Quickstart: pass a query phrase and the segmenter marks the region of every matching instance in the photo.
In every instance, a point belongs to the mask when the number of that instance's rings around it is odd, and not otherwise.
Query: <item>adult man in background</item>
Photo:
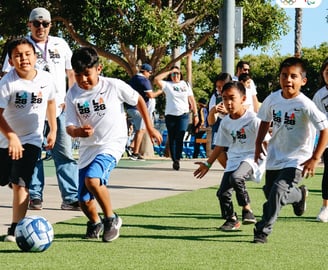
[[[65,129],[65,99],[67,87],[66,86],[66,77],[67,75],[68,86],[71,87],[75,81],[73,71],[71,65],[71,59],[72,53],[66,41],[59,37],[49,36],[51,25],[51,16],[49,11],[39,6],[31,11],[29,18],[28,26],[30,30],[30,34],[27,38],[31,41],[35,48],[37,56],[36,68],[50,72],[53,76],[56,84],[56,96],[57,136],[55,145],[51,152],[52,157],[54,161],[58,183],[62,199],[61,210],[80,210],[78,202],[78,170],[77,163],[72,154],[72,142]],[[41,156],[37,163],[29,189],[30,197],[29,209],[34,210],[42,210],[44,184],[45,180],[43,162]],[[11,68],[6,60],[3,67],[3,72],[8,72]],[[46,127],[48,126],[46,121]]]
[[[162,90],[160,90],[153,92],[151,83],[149,79],[152,73],[152,66],[146,63],[141,66],[140,70],[137,74],[133,76],[129,84],[143,97],[147,105],[148,111],[152,120],[153,118],[153,114],[155,107],[155,98],[162,94]],[[129,159],[141,161],[144,159],[140,153],[140,149],[144,134],[145,134],[145,125],[139,112],[136,107],[131,106],[127,104],[127,113],[132,119],[134,125],[135,131],[135,135],[132,143],[133,147],[133,152]]]

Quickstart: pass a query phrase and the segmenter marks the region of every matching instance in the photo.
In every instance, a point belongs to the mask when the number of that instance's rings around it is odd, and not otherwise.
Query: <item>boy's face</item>
[[[323,73],[322,74],[326,85],[328,85],[328,64],[323,71]]]
[[[14,67],[19,74],[26,73],[27,73],[32,70],[34,70],[34,66],[36,62],[36,55],[34,52],[33,48],[28,44],[21,44],[11,51],[11,56],[9,59],[9,64]]]
[[[301,89],[301,87],[305,85],[307,81],[306,77],[302,77],[302,70],[300,66],[291,66],[289,67],[285,67],[281,69],[279,80],[280,78],[280,85],[282,89],[283,95],[283,97],[287,99],[296,97],[300,93]]]
[[[244,111],[243,102],[245,101],[246,97],[245,95],[241,95],[241,94],[238,89],[237,89],[233,87],[232,88],[226,89],[222,94],[223,102],[226,109],[231,117],[234,118],[233,116],[238,114],[240,116],[243,112]]]
[[[98,77],[102,69],[103,68],[99,65],[100,66],[85,69],[83,72],[79,73],[75,73],[75,78],[77,83],[79,87],[85,90],[90,90],[96,86],[98,82]]]

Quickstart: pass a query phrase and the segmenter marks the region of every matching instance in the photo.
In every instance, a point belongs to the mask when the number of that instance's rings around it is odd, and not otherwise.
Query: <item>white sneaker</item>
[[[328,222],[328,207],[323,207],[325,206],[321,207],[320,211],[317,217],[317,221],[324,222]]]
[[[6,235],[4,239],[4,242],[16,242],[16,239],[14,235]]]

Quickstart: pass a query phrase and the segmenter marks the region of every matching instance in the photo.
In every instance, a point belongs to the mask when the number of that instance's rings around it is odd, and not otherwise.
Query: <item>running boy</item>
[[[263,204],[263,211],[262,220],[256,223],[254,231],[254,243],[267,243],[267,237],[272,231],[273,226],[278,217],[281,207],[287,204],[292,204],[294,212],[296,216],[301,216],[304,212],[306,208],[306,199],[308,191],[304,185],[297,187],[303,176],[309,177],[314,175],[315,168],[319,162],[322,154],[328,142],[328,123],[326,117],[317,107],[314,103],[301,92],[301,87],[307,83],[305,64],[300,58],[291,57],[284,60],[281,64],[279,69],[281,90],[274,92],[265,99],[258,113],[258,117],[262,120],[260,126],[256,141],[255,157],[255,161],[259,161],[262,141],[272,122],[272,138],[268,146],[268,151],[266,167],[266,179],[263,189],[267,201]],[[315,139],[316,129],[320,131],[317,147],[313,150]]]
[[[102,68],[99,62],[99,58],[95,49],[88,47],[82,47],[74,52],[71,60],[73,69],[75,73],[76,82],[67,94],[66,103],[67,110],[66,129],[69,135],[75,138],[80,136],[79,161],[79,201],[82,210],[89,220],[87,224],[86,239],[98,238],[103,230],[102,240],[107,243],[119,238],[119,230],[122,224],[121,218],[113,211],[109,193],[106,186],[111,172],[118,162],[124,151],[127,138],[127,129],[123,103],[125,102],[131,105],[136,105],[144,120],[150,137],[156,139],[160,145],[162,139],[160,133],[153,127],[143,98],[133,89],[121,80],[99,76]],[[103,212],[104,217],[101,221],[97,211],[96,201],[98,202]]]
[[[206,162],[195,162],[201,166],[193,173],[196,178],[202,178],[208,171],[212,164],[227,146],[228,148],[227,156],[228,154],[227,164],[220,186],[217,192],[217,196],[219,200],[222,214],[222,217],[227,220],[219,229],[225,231],[238,230],[241,224],[233,207],[232,198],[231,200],[233,190],[235,190],[238,203],[242,208],[242,220],[243,224],[254,224],[256,220],[250,206],[250,198],[246,186],[245,181],[253,178],[259,169],[257,165],[254,161],[254,146],[256,136],[260,122],[255,113],[246,109],[243,105],[246,98],[246,90],[242,83],[238,82],[227,82],[222,89],[222,96],[225,108],[228,112],[228,116],[224,117],[221,122],[220,126],[215,139],[215,147],[212,153]]]
[[[0,177],[0,184],[3,186],[10,183],[13,191],[12,222],[4,241],[11,242],[15,242],[15,229],[18,222],[25,217],[27,211],[29,199],[29,187],[34,169],[41,150],[45,117],[47,115],[48,120],[50,127],[50,131],[47,138],[47,149],[52,149],[55,143],[57,126],[55,113],[56,109],[55,104],[55,85],[52,78],[48,72],[35,69],[36,57],[34,46],[29,41],[24,38],[18,38],[9,42],[8,47],[9,64],[15,67],[0,80],[0,162],[1,166]]]

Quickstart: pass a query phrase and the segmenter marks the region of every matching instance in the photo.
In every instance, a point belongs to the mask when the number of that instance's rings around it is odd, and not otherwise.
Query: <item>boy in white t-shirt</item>
[[[274,92],[265,99],[258,113],[258,117],[262,120],[260,126],[256,142],[255,157],[255,161],[259,160],[261,150],[260,146],[266,133],[272,124],[272,137],[269,143],[266,167],[266,180],[263,188],[265,196],[267,200],[263,206],[263,211],[262,220],[256,223],[254,231],[254,243],[267,243],[267,237],[272,231],[273,226],[278,217],[280,210],[284,205],[292,204],[296,216],[301,216],[306,209],[306,199],[308,191],[304,185],[297,187],[303,176],[309,177],[314,175],[315,168],[320,161],[323,153],[328,142],[328,124],[326,116],[320,111],[314,103],[301,92],[301,87],[307,83],[305,64],[301,59],[295,57],[291,57],[284,60],[281,64],[279,69],[281,90]],[[315,149],[314,148],[316,129],[320,132],[318,143]]]
[[[222,216],[226,221],[219,229],[225,231],[238,230],[241,224],[233,207],[232,198],[231,200],[233,189],[236,193],[237,201],[242,208],[242,220],[243,224],[254,224],[256,220],[250,206],[250,199],[245,182],[256,177],[260,180],[262,174],[258,173],[259,167],[254,161],[254,146],[256,136],[260,122],[255,113],[246,109],[243,105],[246,98],[246,90],[242,83],[238,82],[227,82],[222,89],[222,96],[224,104],[229,114],[222,119],[219,129],[215,138],[215,147],[212,153],[206,162],[195,162],[201,166],[193,173],[196,178],[202,178],[208,171],[212,164],[223,151],[228,146],[228,156],[226,168],[219,188],[217,194],[220,204]],[[265,158],[263,155],[263,162]]]
[[[66,130],[71,137],[80,137],[79,160],[79,202],[82,210],[89,220],[87,226],[86,239],[98,238],[103,230],[102,240],[107,243],[119,238],[119,230],[122,224],[121,218],[113,211],[108,190],[106,186],[111,172],[118,162],[124,152],[127,139],[127,132],[126,117],[123,104],[125,102],[131,105],[136,105],[144,120],[150,137],[156,139],[160,145],[162,139],[160,133],[153,127],[143,98],[132,88],[121,80],[99,76],[102,69],[97,52],[92,47],[82,47],[74,52],[72,58],[72,66],[75,73],[76,82],[67,94],[66,101],[67,116],[66,121]],[[102,221],[97,213],[96,201],[98,202],[103,212],[104,217]]]
[[[4,240],[10,242],[15,242],[15,229],[19,221],[25,217],[28,208],[29,196],[29,188],[36,163],[40,154],[43,140],[43,133],[45,117],[46,115],[50,126],[50,131],[47,137],[47,149],[52,149],[55,143],[57,127],[56,120],[55,93],[56,89],[53,79],[49,73],[35,69],[36,57],[35,50],[32,43],[24,38],[18,38],[9,42],[8,47],[9,64],[15,67],[0,80],[0,162],[1,166],[0,177],[0,184],[3,186],[9,183],[13,191],[13,210],[12,223],[8,230],[8,234]]]

